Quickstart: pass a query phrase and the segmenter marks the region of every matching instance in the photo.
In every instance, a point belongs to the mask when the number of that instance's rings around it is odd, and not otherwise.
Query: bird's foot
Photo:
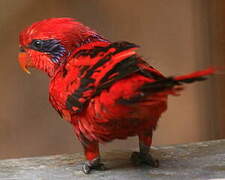
[[[152,159],[154,158],[150,155],[152,154],[147,153],[133,152],[131,156],[131,161],[136,165],[148,165],[152,167],[156,167],[155,168],[159,167],[159,163],[158,159]]]
[[[100,158],[96,158],[96,159],[90,161],[86,161],[83,165],[82,167],[82,171],[86,174],[88,174],[92,171],[90,170],[98,170],[102,171],[107,169],[106,168],[104,164],[102,162],[101,164]]]

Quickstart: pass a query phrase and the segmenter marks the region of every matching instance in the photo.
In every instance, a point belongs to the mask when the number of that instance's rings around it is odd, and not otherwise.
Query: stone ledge
[[[109,170],[102,172],[94,172],[89,175],[84,175],[81,171],[81,166],[83,159],[83,154],[78,153],[70,155],[66,154],[43,157],[26,158],[3,160],[0,161],[0,179],[3,180],[78,180],[76,179],[83,180],[106,180],[129,180],[150,180],[168,179],[175,180],[190,180],[194,179],[198,180],[217,179],[225,179],[225,140],[212,141],[195,143],[170,146],[152,147],[152,155],[160,160],[160,167],[156,169],[145,167],[135,167],[130,163],[129,158],[131,151],[124,152],[118,151],[103,153],[102,156],[105,163]]]

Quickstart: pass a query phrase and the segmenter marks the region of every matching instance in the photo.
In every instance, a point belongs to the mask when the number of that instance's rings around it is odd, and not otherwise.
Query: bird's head
[[[49,76],[53,76],[56,69],[65,63],[68,57],[74,50],[87,42],[93,41],[98,39],[103,41],[103,38],[95,32],[89,28],[71,18],[52,18],[44,20],[35,23],[28,27],[20,33],[19,39],[20,49],[19,58],[19,62],[23,70],[29,73],[28,68],[31,67],[47,72]]]

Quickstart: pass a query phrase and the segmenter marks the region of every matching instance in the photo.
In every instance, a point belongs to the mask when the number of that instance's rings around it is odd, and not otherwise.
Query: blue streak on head
[[[34,39],[29,46],[29,48],[42,52],[49,53],[47,54],[51,55],[51,61],[58,64],[62,63],[61,61],[62,57],[66,54],[66,50],[64,46],[59,42],[61,41],[54,39],[42,40]]]

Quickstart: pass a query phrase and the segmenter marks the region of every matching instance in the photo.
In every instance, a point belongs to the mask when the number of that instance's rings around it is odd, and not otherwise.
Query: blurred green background
[[[51,17],[73,17],[94,29],[112,41],[125,40],[138,44],[142,47],[138,51],[148,62],[166,75],[175,75],[187,73],[213,65],[224,66],[225,30],[224,26],[225,12],[225,1],[221,0],[146,0],[69,0],[65,1],[59,0],[0,0],[0,96],[0,158],[6,158],[64,153],[70,153],[82,151],[80,144],[73,134],[70,124],[62,120],[49,104],[48,99],[48,77],[44,74],[34,70],[30,76],[22,72],[17,64],[18,42],[18,33],[27,26],[36,21]],[[188,86],[180,97],[170,97],[169,102],[169,110],[163,114],[154,137],[154,145],[182,143],[221,138],[225,138],[225,77],[223,73],[210,78],[207,82],[200,83]],[[125,141],[115,141],[102,147],[103,151],[138,147],[137,139],[133,137]]]

